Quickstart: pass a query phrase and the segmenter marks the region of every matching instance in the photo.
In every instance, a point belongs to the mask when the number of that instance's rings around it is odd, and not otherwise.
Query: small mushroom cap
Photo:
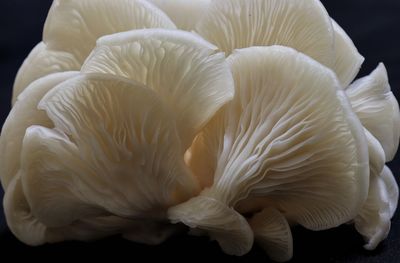
[[[349,98],[353,109],[363,125],[381,144],[386,154],[386,161],[389,161],[393,159],[398,148],[400,135],[400,117],[399,106],[397,101],[391,90],[388,80],[387,72],[384,65],[381,62],[376,69],[371,74],[356,81],[346,89],[346,93]]]
[[[33,246],[37,246],[43,244],[46,238],[46,226],[35,218],[32,214],[28,203],[24,194],[21,182],[20,174],[17,174],[11,179],[5,192],[3,201],[5,217],[9,228],[14,235],[20,240],[26,244]]]
[[[97,39],[103,35],[135,29],[148,28],[176,28],[174,24],[166,14],[152,4],[144,0],[54,0],[45,23],[43,35],[43,41],[31,52],[19,71],[14,84],[13,101],[14,103],[17,96],[34,80],[51,73],[74,70],[79,70],[84,61],[94,47]]]
[[[172,223],[177,223],[181,222],[190,227],[195,229],[199,228],[200,232],[206,231],[212,240],[217,240],[220,246],[225,253],[231,255],[241,256],[249,252],[253,245],[253,233],[248,223],[245,218],[232,208],[223,203],[218,200],[202,195],[201,196],[197,196],[184,203],[171,207],[168,211],[168,217]]]
[[[175,28],[174,24],[165,13],[147,1],[141,0],[55,0],[51,7],[44,26],[43,40],[51,49],[71,51],[77,55],[82,63],[95,45],[97,39],[101,36],[134,29],[160,27]]]
[[[368,250],[372,250],[376,248],[379,243],[387,237],[391,226],[391,222],[390,220],[397,206],[398,198],[398,187],[392,173],[386,165],[379,175],[372,175],[370,181],[369,194],[364,206],[360,213],[354,220],[357,231],[363,235],[366,242],[367,242],[363,247]]]
[[[332,19],[332,23],[334,31],[335,47],[335,60],[333,68],[340,82],[343,89],[347,88],[347,87],[354,79],[358,73],[362,64],[364,61],[364,56],[360,55],[352,40],[342,28]]]
[[[0,152],[3,153],[0,159],[0,178],[4,190],[6,190],[11,180],[17,173],[20,166],[20,157],[22,146],[22,141],[25,135],[26,129],[32,125],[40,125],[44,127],[52,127],[52,122],[44,112],[37,109],[37,106],[39,102],[47,92],[62,82],[72,77],[76,76],[79,72],[64,72],[62,73],[55,73],[39,79],[30,84],[18,97],[18,99],[8,116],[3,126],[0,138]]]
[[[44,76],[54,73],[68,71],[76,71],[80,70],[81,66],[81,62],[76,58],[74,54],[64,51],[53,50],[49,49],[44,42],[39,42],[32,50],[19,69],[16,78],[14,85],[13,92],[13,96],[12,101],[14,105],[16,101],[18,96],[18,95],[34,81]]]
[[[249,221],[249,223],[254,233],[256,242],[265,250],[270,258],[275,261],[280,262],[284,262],[288,261],[292,258],[293,254],[293,242],[291,230],[289,225],[286,219],[283,214],[276,209],[272,207],[267,207],[260,212],[255,214]]]
[[[206,13],[200,20],[196,26],[195,31],[212,43],[228,54],[232,53],[236,49],[254,46],[262,46],[279,45],[291,47],[313,58],[323,64],[330,67],[333,66],[335,53],[334,52],[334,34],[330,18],[322,4],[317,0],[227,0],[212,0]]]
[[[354,220],[357,231],[364,236],[366,243],[364,247],[369,250],[375,249],[380,242],[387,237],[391,224],[390,220],[397,206],[398,196],[398,187],[393,175],[388,167],[384,166],[385,162],[392,160],[398,148],[400,132],[400,118],[399,107],[396,99],[390,89],[386,70],[382,62],[370,75],[356,81],[345,90],[347,94],[354,110],[364,126],[368,144],[370,169],[370,184],[368,193],[368,197],[360,212]]]
[[[184,31],[160,29],[146,29],[144,30],[136,30],[107,36],[99,40],[97,46],[82,67],[82,72],[89,73],[93,72],[116,75],[137,81],[144,84],[155,91],[171,109],[171,113],[175,116],[178,122],[178,131],[186,151],[193,139],[198,132],[220,107],[233,98],[234,93],[233,78],[223,53],[216,50],[217,48],[197,35]]]

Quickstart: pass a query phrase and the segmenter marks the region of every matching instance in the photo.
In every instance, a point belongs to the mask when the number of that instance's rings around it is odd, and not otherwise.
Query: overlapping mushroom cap
[[[199,192],[199,186],[184,162],[184,153],[197,133],[221,106],[233,97],[234,92],[232,76],[224,56],[211,44],[194,34],[176,30],[146,29],[108,36],[100,41],[79,72],[53,73],[32,82],[19,96],[4,126],[0,140],[0,149],[7,154],[1,160],[1,180],[6,192],[4,201],[8,224],[15,235],[26,243],[34,245],[68,239],[90,239],[121,232],[126,238],[147,243],[161,242],[175,226],[166,226],[166,209],[191,197]],[[112,72],[105,69],[118,69],[126,73]],[[47,27],[53,27],[54,22],[48,22]],[[62,9],[55,22],[66,10]],[[152,9],[162,12],[149,4]],[[106,58],[107,63],[101,62]]]
[[[236,92],[235,98],[220,111],[196,139],[192,148],[190,161],[195,173],[212,179],[212,185],[207,188],[198,196],[169,210],[169,218],[174,221],[181,221],[188,225],[208,230],[213,237],[215,232],[226,232],[216,237],[225,252],[232,254],[243,254],[250,250],[252,239],[250,228],[229,222],[235,217],[237,221],[245,222],[233,209],[245,213],[255,213],[264,209],[273,209],[291,222],[297,223],[314,230],[327,229],[346,222],[354,218],[365,201],[368,191],[368,154],[362,127],[341,90],[335,76],[330,70],[306,56],[287,47],[275,46],[271,47],[254,47],[235,51],[228,59],[234,76]],[[206,175],[196,171],[201,169],[203,163],[214,164]],[[214,213],[203,213],[200,211],[213,209]],[[283,227],[281,231],[287,233],[287,227]],[[279,224],[289,225],[283,221]]]
[[[102,36],[113,33],[136,29],[149,28],[168,28],[172,29],[176,28],[174,24],[165,13],[160,10],[150,3],[144,0],[54,0],[49,12],[43,31],[43,41],[38,44],[31,52],[21,67],[17,75],[14,85],[13,98],[13,102],[15,102],[19,94],[33,81],[48,74],[64,71],[79,70],[81,66],[95,45],[97,39]]]
[[[390,89],[385,68],[382,63],[370,75],[352,83],[364,60],[345,31],[331,18],[319,0],[54,0],[44,27],[43,41],[34,48],[19,70],[14,84],[13,107],[0,136],[0,179],[5,192],[4,204],[8,224],[15,235],[24,242],[33,245],[70,239],[89,240],[119,233],[130,240],[151,244],[159,243],[181,226],[167,223],[181,222],[216,239],[227,254],[241,255],[249,251],[255,238],[273,260],[284,261],[291,259],[293,247],[290,225],[299,224],[313,230],[327,229],[351,221],[366,240],[365,248],[373,249],[387,236],[398,199],[398,188],[392,173],[385,163],[393,159],[398,147],[400,134],[400,116],[398,104]]]

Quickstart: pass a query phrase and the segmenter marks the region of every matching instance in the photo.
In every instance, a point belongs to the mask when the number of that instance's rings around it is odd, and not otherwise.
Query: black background
[[[117,237],[110,238],[92,243],[70,242],[33,248],[25,246],[14,238],[7,229],[0,205],[0,255],[4,256],[9,253],[14,257],[25,256],[39,256],[43,259],[56,257],[80,259],[82,255],[101,258],[129,256],[126,260],[138,262],[157,259],[162,256],[165,260],[174,259],[182,259],[186,261],[201,260],[225,260],[231,262],[267,262],[268,260],[263,251],[256,247],[247,255],[241,258],[223,255],[215,241],[211,242],[206,238],[196,238],[184,236],[177,237],[159,246],[147,246],[125,241]],[[353,40],[362,55],[366,58],[359,76],[367,75],[382,61],[388,69],[389,78],[392,89],[398,99],[400,96],[400,0],[349,0],[345,1],[329,0],[324,0],[323,3],[330,14],[347,32]],[[40,41],[43,26],[51,0],[1,0],[0,6],[0,123],[3,123],[9,111],[13,81],[16,73],[23,60],[34,46]],[[347,225],[327,231],[313,232],[297,227],[293,229],[294,247],[294,257],[292,262],[400,262],[400,209],[395,215],[392,221],[392,228],[388,238],[373,252],[369,252],[362,249],[363,241],[352,226]],[[389,165],[396,177],[400,171],[400,154]],[[0,188],[0,197],[3,194]]]

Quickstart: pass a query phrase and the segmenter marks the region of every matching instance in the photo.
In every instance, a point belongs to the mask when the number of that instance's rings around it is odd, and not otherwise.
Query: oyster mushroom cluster
[[[398,187],[392,173],[385,163],[393,159],[398,147],[400,134],[400,117],[398,104],[390,89],[385,68],[382,63],[369,75],[353,82],[364,60],[342,28],[331,19],[319,0],[54,0],[44,27],[43,40],[31,52],[22,65],[15,80],[12,109],[3,127],[0,139],[0,178],[5,191],[4,206],[8,226],[17,238],[30,246],[67,240],[91,240],[120,233],[126,239],[149,244],[158,244],[186,225],[196,235],[207,235],[218,242],[224,253],[241,256],[250,251],[254,242],[259,244],[274,261],[288,261],[294,252],[290,226],[299,225],[312,230],[328,229],[350,222],[365,239],[365,249],[374,249],[388,234],[398,198]]]

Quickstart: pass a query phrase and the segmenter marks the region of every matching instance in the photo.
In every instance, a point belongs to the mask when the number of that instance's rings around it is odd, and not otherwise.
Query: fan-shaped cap
[[[46,231],[46,226],[37,220],[31,213],[30,207],[26,200],[25,196],[23,192],[22,186],[19,173],[10,180],[10,181],[5,192],[3,203],[4,207],[4,211],[7,224],[12,233],[20,240],[26,244],[34,246],[43,244],[45,239]]]
[[[291,47],[312,57],[318,61],[328,66],[333,66],[334,60],[334,35],[330,18],[322,4],[317,0],[211,0],[210,6],[207,12],[197,24],[195,31],[212,43],[216,44],[221,50],[229,54],[235,49],[256,46],[283,45]]]
[[[390,219],[394,210],[397,205],[398,191],[397,185],[390,171],[385,165],[385,153],[380,143],[368,130],[364,129],[366,135],[368,146],[370,169],[370,182],[369,186],[368,197],[361,210],[354,220],[356,229],[363,235],[367,243],[365,246],[366,249],[374,249],[388,234],[390,227]],[[388,183],[383,180],[386,178]]]
[[[95,45],[96,40],[103,35],[135,29],[148,28],[175,28],[173,22],[160,10],[152,4],[144,0],[54,0],[49,12],[44,28],[43,37],[43,42],[38,45],[30,54],[19,71],[14,86],[14,92],[13,103],[19,93],[30,83],[36,79],[51,73],[72,70],[78,70]]]
[[[171,231],[162,227],[148,229],[147,234],[134,235],[132,228],[138,224],[129,220],[129,224],[117,219],[108,221],[111,225],[103,231],[96,231],[105,221],[101,219],[108,216],[117,216],[129,219],[146,219],[155,222],[164,220],[166,209],[170,206],[188,199],[198,191],[197,185],[183,161],[183,151],[177,134],[176,123],[169,109],[152,90],[138,83],[112,76],[92,74],[78,76],[61,83],[46,94],[39,104],[39,108],[43,109],[50,125],[43,126],[33,125],[28,128],[23,139],[18,176],[13,187],[7,187],[5,206],[9,225],[20,239],[29,244],[38,244],[66,239],[82,239],[87,240],[123,230],[127,238],[136,240],[148,236],[143,242],[156,242],[168,236]],[[24,115],[19,105],[28,106],[17,102],[14,112]],[[24,96],[32,89],[28,88],[20,97],[21,103]],[[40,87],[34,91],[40,91],[44,89]],[[31,229],[33,234],[26,233]]]
[[[183,162],[183,154],[172,115],[169,110],[153,91],[136,83],[110,76],[98,75],[83,75],[65,82],[47,94],[38,106],[45,111],[56,127],[52,130],[41,127],[33,127],[24,138],[24,150],[27,154],[22,153],[22,180],[28,201],[36,216],[43,222],[62,223],[71,222],[84,212],[79,211],[78,203],[82,205],[82,211],[97,214],[97,209],[88,209],[87,205],[96,208],[102,208],[113,214],[129,218],[146,215],[151,217],[162,218],[162,210],[171,205],[194,194],[196,186]],[[63,200],[63,206],[57,205],[57,200]],[[77,214],[68,212],[73,206]],[[55,175],[58,181],[54,181]],[[70,199],[75,201],[66,202]]]
[[[386,155],[386,161],[392,160],[398,148],[400,135],[400,116],[398,103],[395,97],[391,91],[386,70],[382,62],[371,74],[354,82],[346,91],[346,93],[350,100],[354,111],[357,115],[366,129],[381,143]]]
[[[202,231],[206,231],[211,238],[217,240],[223,251],[230,255],[240,256],[246,254],[251,248],[253,244],[253,233],[245,218],[232,208],[227,206],[226,204],[208,196],[198,196],[191,199],[187,202],[168,209],[168,217],[172,223],[176,223],[181,222],[192,228],[198,228]]]
[[[108,36],[99,40],[97,46],[82,67],[82,72],[91,73],[96,72],[116,75],[131,79],[142,83],[155,91],[172,110],[172,114],[178,119],[178,130],[185,149],[189,147],[195,135],[221,106],[233,98],[234,91],[232,75],[226,62],[224,54],[216,51],[216,47],[194,34],[183,31],[159,29],[146,29],[126,32]]]
[[[196,24],[207,11],[208,6],[211,1],[209,0],[156,0],[149,0],[167,14],[175,24],[178,28],[190,31],[194,28]]]
[[[91,51],[99,37],[113,33],[136,29],[145,28],[160,27],[175,28],[173,22],[158,8],[146,1],[142,0],[116,0],[112,1],[106,0],[55,0],[50,10],[44,27],[43,40],[51,49],[72,51],[83,61]]]
[[[27,128],[32,125],[40,125],[46,127],[51,127],[52,123],[45,113],[37,109],[37,105],[46,93],[60,83],[79,74],[76,72],[64,72],[62,73],[55,73],[39,79],[30,84],[24,92],[20,94],[16,103],[9,114],[3,126],[0,138],[0,152],[3,153],[0,159],[0,177],[3,188],[6,190],[11,180],[17,173],[20,166],[20,157],[22,146],[22,142]]]
[[[333,29],[334,29],[335,47],[335,60],[334,64],[333,69],[337,75],[343,89],[347,88],[347,87],[354,79],[358,73],[362,64],[364,61],[364,56],[360,55],[352,40],[340,26],[332,19]]]
[[[228,58],[235,81],[236,95],[233,101],[226,105],[207,126],[196,141],[204,144],[199,150],[191,152],[192,160],[216,157],[213,177],[214,181],[212,186],[204,191],[196,198],[207,197],[217,200],[229,207],[235,207],[241,212],[255,212],[269,206],[276,207],[285,217],[310,229],[317,230],[334,227],[354,218],[366,200],[368,188],[368,152],[362,126],[353,112],[333,72],[310,58],[288,47],[274,46],[272,47],[253,47],[237,51]],[[169,210],[168,216],[175,221],[179,220],[190,226],[190,218],[196,217],[189,204],[196,199],[192,199]],[[206,217],[200,224],[196,224],[199,229],[210,224]],[[228,224],[220,226],[220,231],[233,231]],[[231,244],[243,242],[226,235]],[[216,209],[212,218],[221,218]],[[222,246],[223,235],[218,241]],[[210,148],[203,152],[201,148]],[[205,213],[199,209],[197,213]]]
[[[13,90],[13,95],[12,102],[15,103],[19,94],[31,83],[35,80],[52,73],[68,71],[75,70],[80,70],[81,66],[81,63],[72,53],[63,51],[59,51],[48,49],[47,45],[43,42],[39,42],[32,50],[19,69],[16,78]]]
[[[293,241],[290,227],[285,217],[279,211],[272,207],[267,207],[260,212],[256,214],[251,218],[249,222],[252,229],[254,233],[256,242],[265,250],[270,258],[275,261],[280,262],[285,262],[291,259],[293,254]]]
[[[295,208],[302,207],[300,193],[304,191],[304,198],[317,199],[321,206],[325,198],[318,195],[319,191],[324,196],[331,191],[336,191],[331,196],[336,196],[340,192],[346,192],[355,201],[351,206],[346,199],[327,199],[325,208],[319,207],[323,211],[333,216],[333,211],[329,211],[330,207],[334,210],[339,208],[340,203],[347,211],[348,217],[356,211],[365,200],[368,184],[368,162],[367,151],[362,127],[354,114],[343,92],[339,91],[337,80],[330,70],[304,55],[286,47],[275,46],[268,48],[255,47],[241,50],[233,54],[229,60],[233,70],[238,95],[231,107],[235,110],[241,109],[240,119],[231,117],[232,113],[226,118],[233,120],[237,123],[235,130],[227,129],[229,135],[234,139],[231,145],[228,167],[224,167],[224,173],[215,173],[227,177],[236,174],[240,177],[239,183],[243,180],[252,180],[248,183],[254,183],[253,190],[246,188],[247,194],[266,194],[268,188],[282,188],[273,192],[287,192],[289,201],[297,195],[299,202]],[[318,223],[318,215],[308,223],[306,218],[297,218],[303,225],[312,229],[326,228],[335,223],[324,220],[327,225],[323,226]],[[245,174],[233,173],[235,165],[252,169],[236,169]],[[261,162],[257,171],[252,165],[256,160]],[[343,145],[346,149],[330,148],[337,144]],[[291,214],[290,209],[282,209],[286,215]],[[317,205],[310,200],[303,205]],[[245,157],[250,158],[251,162],[245,164]],[[336,216],[345,216],[337,210]],[[315,194],[315,197],[308,196],[306,192]],[[295,185],[294,193],[289,189]],[[304,175],[307,180],[299,180]],[[317,181],[325,181],[319,185]],[[331,190],[325,189],[328,185]],[[323,102],[330,99],[329,103]],[[338,221],[346,220],[337,218]]]
[[[372,250],[384,239],[386,238],[389,232],[391,224],[390,220],[397,205],[398,197],[398,187],[392,173],[386,165],[380,175],[372,175],[370,179],[370,184],[368,197],[363,208],[360,213],[355,219],[355,226],[358,232],[362,234],[367,244],[363,245],[365,249]]]
[[[123,237],[138,242],[149,244],[156,244],[161,242],[176,230],[176,227],[153,221],[147,220],[131,220],[115,216],[103,216],[78,220],[67,226],[49,228],[37,219],[32,213],[22,188],[20,174],[17,174],[11,181],[4,197],[4,206],[7,223],[10,229],[18,239],[27,244],[34,246],[43,244],[47,242],[52,243],[67,240],[80,240],[84,241],[93,240],[120,233],[123,233]]]

